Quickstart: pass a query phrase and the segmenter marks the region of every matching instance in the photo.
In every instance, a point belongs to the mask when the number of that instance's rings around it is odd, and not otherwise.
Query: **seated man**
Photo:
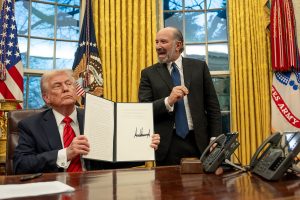
[[[41,81],[41,88],[42,96],[45,102],[50,108],[21,121],[18,125],[20,133],[18,146],[16,147],[14,155],[14,173],[18,174],[44,172],[64,172],[62,171],[72,172],[96,169],[101,169],[101,166],[95,161],[83,160],[80,155],[87,155],[90,149],[88,140],[83,134],[83,124],[84,114],[83,110],[75,108],[76,96],[76,90],[74,85],[75,81],[71,71],[63,70],[54,70],[43,75]],[[160,139],[159,134],[153,134],[151,147],[157,149]]]

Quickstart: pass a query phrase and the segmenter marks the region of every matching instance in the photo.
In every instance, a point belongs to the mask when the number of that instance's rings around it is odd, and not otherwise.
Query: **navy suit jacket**
[[[199,60],[187,58],[182,58],[183,72],[185,85],[188,89],[189,93],[187,96],[192,119],[193,123],[196,143],[200,152],[203,152],[206,147],[209,143],[210,137],[214,137],[220,135],[222,131],[221,124],[221,115],[219,103],[209,70],[205,62]],[[157,63],[152,66],[146,68],[142,71],[139,90],[139,102],[153,102],[155,132],[160,134],[161,139],[159,147],[156,153],[156,158],[159,162],[164,159],[168,151],[173,133],[174,121],[175,121],[173,112],[168,112],[164,103],[164,99],[169,96],[174,86],[173,85],[172,79],[168,70],[166,64]]]

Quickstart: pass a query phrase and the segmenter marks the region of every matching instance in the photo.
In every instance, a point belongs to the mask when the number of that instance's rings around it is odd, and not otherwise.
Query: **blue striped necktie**
[[[175,103],[175,109],[174,107],[175,113],[175,123],[176,131],[177,135],[183,138],[185,138],[189,131],[186,113],[185,109],[184,102],[183,98],[181,99]],[[174,86],[180,86],[181,84],[180,74],[175,63],[172,63],[172,70],[171,75],[173,82]]]

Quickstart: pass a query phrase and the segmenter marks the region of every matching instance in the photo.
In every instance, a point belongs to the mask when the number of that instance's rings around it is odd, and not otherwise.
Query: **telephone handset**
[[[202,161],[203,168],[205,172],[215,172],[216,170],[224,160],[229,158],[234,151],[239,145],[237,141],[238,133],[230,133],[226,135],[222,134],[220,135],[212,141],[210,143],[206,148],[200,158],[201,163]],[[213,145],[217,145],[214,148]]]
[[[278,133],[274,133],[261,144],[253,156],[250,163],[250,168],[254,173],[259,175],[268,180],[277,180],[282,177],[289,167],[291,167],[294,159],[300,151],[300,132],[290,132],[282,134]],[[288,146],[289,151],[286,154],[283,147],[281,147],[281,143],[282,139],[285,139],[285,145],[283,146]]]
[[[265,155],[270,148],[278,145],[281,139],[281,136],[279,132],[278,132],[276,133],[275,133],[270,136],[264,141],[263,142],[258,148],[255,153],[252,157],[250,163],[250,169],[254,169],[253,168],[257,163],[259,158],[258,157],[262,150],[265,148],[265,150],[260,157],[266,156]],[[266,145],[270,144],[269,145],[269,146]]]

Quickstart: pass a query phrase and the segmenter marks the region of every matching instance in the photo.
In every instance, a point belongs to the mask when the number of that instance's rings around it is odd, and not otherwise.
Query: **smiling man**
[[[75,107],[76,97],[75,81],[72,75],[72,71],[62,70],[54,70],[43,75],[41,81],[41,88],[43,99],[49,108],[42,112],[32,116],[19,122],[18,126],[19,130],[19,141],[14,153],[14,172],[18,174],[44,172],[60,172],[64,171],[71,172],[79,172],[84,170],[101,169],[102,165],[94,161],[81,159],[81,155],[89,154],[90,148],[88,140],[83,134],[83,125],[84,111]],[[157,149],[159,142],[159,135],[153,133],[151,147]]]
[[[154,130],[161,136],[160,147],[156,152],[156,161],[157,165],[179,165],[181,158],[188,157],[197,157],[199,158],[211,139],[221,134],[221,114],[218,100],[210,74],[209,70],[205,62],[199,60],[181,57],[181,53],[184,51],[182,34],[178,29],[171,27],[162,28],[157,34],[156,39],[156,49],[159,62],[147,68],[142,71],[139,89],[139,98],[140,102],[153,102],[154,116]]]

